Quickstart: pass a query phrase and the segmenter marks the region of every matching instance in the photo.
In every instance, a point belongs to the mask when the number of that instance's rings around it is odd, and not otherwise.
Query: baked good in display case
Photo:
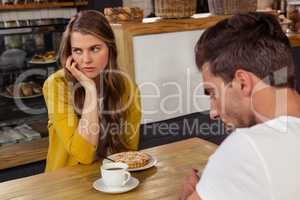
[[[138,7],[118,7],[114,8],[105,8],[104,11],[105,17],[107,18],[109,22],[114,23],[126,22],[135,21],[142,21],[144,16],[143,11],[143,10]]]
[[[1,95],[9,98],[28,98],[37,97],[42,95],[42,87],[38,83],[32,82],[20,82],[22,83],[14,84],[10,85],[6,87],[4,92],[1,93]]]
[[[35,64],[52,63],[57,61],[57,57],[55,52],[53,51],[49,51],[43,54],[38,54],[34,55],[30,61],[28,62],[34,64]]]

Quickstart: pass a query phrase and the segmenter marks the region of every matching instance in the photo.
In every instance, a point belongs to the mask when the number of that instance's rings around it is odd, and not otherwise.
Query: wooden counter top
[[[181,189],[183,179],[188,171],[193,167],[198,168],[201,172],[206,164],[210,155],[214,152],[217,146],[213,144],[198,138],[194,138],[145,150],[144,151],[156,157],[158,161],[156,167],[143,171],[132,173],[133,176],[139,179],[140,185],[135,189],[127,193],[111,195],[102,193],[95,190],[92,186],[93,182],[100,177],[100,166],[99,162],[91,165],[79,165],[58,170],[54,172],[46,173],[34,176],[6,182],[0,183],[0,200],[16,199],[29,200],[65,199],[80,200],[85,199],[94,200],[117,200],[121,199],[126,200],[140,199],[155,200],[170,200],[178,199],[180,189]]]
[[[117,24],[111,24],[114,31],[118,32],[118,31],[122,30],[127,34],[132,37],[132,36],[163,33],[171,32],[188,31],[200,29],[205,29],[212,26],[218,22],[229,17],[230,16],[215,16],[208,13],[203,14],[195,14],[191,18],[175,19],[162,19],[158,17],[152,18],[146,18],[141,22],[137,22]],[[300,47],[300,34],[286,34],[290,39],[291,45],[294,47]]]
[[[121,29],[126,32],[132,36],[141,35],[154,34],[172,32],[187,31],[199,29],[205,29],[212,26],[219,21],[227,18],[231,16],[215,16],[208,13],[203,14],[196,14],[190,18],[176,19],[163,19],[159,17],[151,18],[144,18],[143,22],[130,22],[119,24],[110,24],[115,31]]]
[[[5,146],[0,147],[0,170],[18,166],[35,162],[46,159],[46,157],[48,149],[48,138],[43,138],[41,139],[37,139],[32,141],[28,141],[16,144],[5,145]]]

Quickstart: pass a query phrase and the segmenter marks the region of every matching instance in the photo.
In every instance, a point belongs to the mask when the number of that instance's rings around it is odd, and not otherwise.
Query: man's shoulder
[[[224,199],[224,197],[230,197],[230,199],[242,199],[246,196],[249,199],[270,199],[274,192],[279,196],[284,195],[287,197],[295,191],[296,186],[290,187],[281,187],[284,185],[289,185],[292,179],[296,182],[299,178],[297,173],[300,165],[300,159],[297,159],[300,146],[300,135],[298,131],[300,124],[300,119],[291,117],[279,117],[249,128],[244,128],[238,129],[225,139],[215,153],[211,156],[199,183],[197,187],[198,194],[204,199]],[[288,171],[281,170],[286,167],[286,163],[290,164]]]
[[[287,116],[282,116],[275,118],[249,128],[244,128],[238,129],[229,136],[220,147],[219,155],[218,157],[230,154],[235,156],[244,158],[252,156],[258,158],[262,163],[266,164],[270,167],[278,161],[277,156],[281,155],[281,156],[288,160],[285,162],[291,162],[289,157],[285,156],[289,154],[292,155],[297,155],[300,149],[300,135],[299,131],[300,125],[300,118],[293,117]],[[279,148],[273,148],[275,147],[281,147]]]
[[[234,132],[229,136],[227,137],[216,151],[209,159],[209,161],[203,173],[200,181],[197,186],[197,192],[204,200],[215,199],[241,199],[246,196],[249,199],[269,199],[267,198],[254,198],[256,195],[265,197],[269,194],[258,194],[259,191],[267,185],[266,172],[262,161],[251,140],[247,134],[247,130],[239,130]]]
[[[250,144],[248,135],[250,130],[246,129],[238,129],[229,135],[221,144],[217,150],[215,154],[218,153],[224,154],[224,153],[229,151],[229,152],[237,150],[242,147],[249,146]],[[239,152],[241,152],[240,150]]]
[[[298,130],[294,127],[300,127],[300,118],[293,117],[287,116],[282,116],[267,121],[264,123],[258,124],[254,126],[247,128],[238,128],[225,139],[216,152],[221,152],[226,151],[229,149],[233,150],[246,145],[256,150],[257,145],[261,145],[263,146],[270,143],[274,143],[278,141],[282,142],[281,138],[287,138],[288,134],[294,135],[295,130]],[[244,151],[240,151],[241,154]],[[299,136],[300,138],[300,133]]]
[[[255,142],[257,141],[261,142],[266,141],[272,141],[281,140],[284,136],[284,138],[288,138],[288,136],[292,134],[299,129],[300,125],[300,118],[293,117],[289,116],[282,116],[272,119],[260,124],[258,124],[249,128],[244,128],[238,129],[235,131],[248,137],[251,141]]]

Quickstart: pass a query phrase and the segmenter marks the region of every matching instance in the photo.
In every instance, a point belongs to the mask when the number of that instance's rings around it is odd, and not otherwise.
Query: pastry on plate
[[[24,83],[22,84],[21,84],[20,88],[23,95],[23,96],[27,97],[25,96],[32,96],[33,94],[33,90],[30,84]]]
[[[129,169],[139,168],[143,167],[148,164],[151,158],[150,155],[147,154],[143,152],[134,151],[131,151],[127,152],[123,152],[112,155],[111,158],[116,162],[122,162],[127,164]]]
[[[43,54],[37,54],[32,57],[31,61],[34,62],[47,62],[56,60],[56,53],[53,51],[49,51]]]
[[[44,59],[42,55],[34,55],[31,60],[35,62],[40,62],[44,61]]]
[[[43,56],[45,61],[55,60],[56,57],[56,53],[53,51],[50,51],[46,52]]]
[[[39,95],[42,93],[42,89],[41,85],[35,82],[31,81],[32,82],[23,82],[15,84],[10,85],[6,87],[6,94],[7,94],[12,97],[29,97],[35,95]]]

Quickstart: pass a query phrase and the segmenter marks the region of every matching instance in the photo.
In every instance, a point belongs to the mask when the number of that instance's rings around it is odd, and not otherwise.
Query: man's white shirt
[[[300,118],[282,116],[262,124],[259,124],[250,128],[246,128],[238,129],[227,138],[210,158],[206,167],[196,188],[198,195],[204,200],[300,200]]]

